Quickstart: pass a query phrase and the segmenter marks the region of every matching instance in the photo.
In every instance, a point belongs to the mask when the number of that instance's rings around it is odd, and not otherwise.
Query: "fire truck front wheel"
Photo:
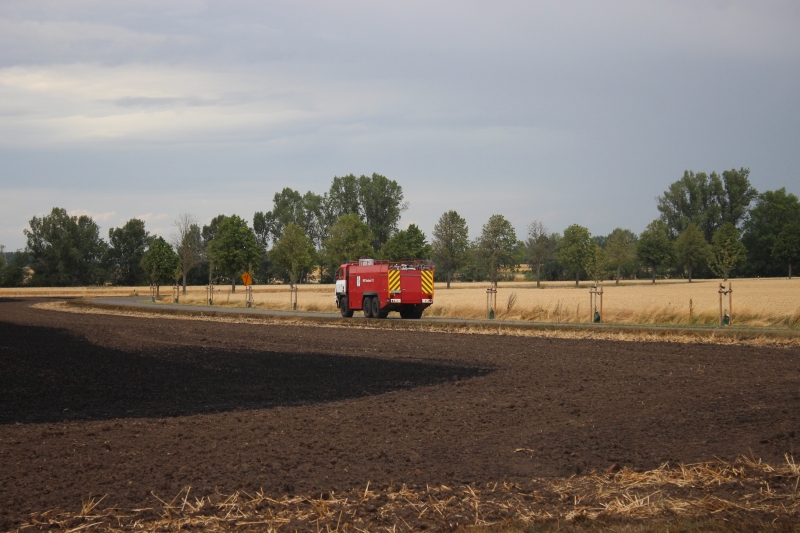
[[[347,297],[343,296],[340,300],[340,311],[342,317],[349,318],[353,316],[354,312],[349,306]]]

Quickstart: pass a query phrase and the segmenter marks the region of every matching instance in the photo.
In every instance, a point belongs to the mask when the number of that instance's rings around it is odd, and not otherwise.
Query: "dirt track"
[[[179,321],[61,313],[29,308],[30,301],[0,299],[0,529],[8,529],[29,512],[79,506],[81,496],[108,494],[107,502],[126,508],[152,505],[151,491],[169,498],[190,484],[195,494],[264,489],[271,494],[318,492],[392,483],[443,484],[527,479],[533,476],[562,476],[619,464],[643,470],[668,461],[691,462],[747,454],[777,463],[797,451],[800,423],[800,350],[706,345],[559,340],[513,337]]]

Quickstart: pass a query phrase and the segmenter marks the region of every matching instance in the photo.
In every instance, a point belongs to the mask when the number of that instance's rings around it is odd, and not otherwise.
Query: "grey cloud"
[[[442,210],[457,207],[475,229],[493,212],[506,213],[521,230],[530,220],[546,215],[552,230],[578,221],[600,234],[622,225],[638,231],[656,215],[653,198],[687,169],[711,171],[748,165],[756,188],[797,187],[800,161],[800,4],[793,2],[492,2],[148,2],[83,2],[66,0],[0,3],[0,68],[60,69],[86,64],[96,94],[84,102],[79,74],[70,79],[73,100],[63,101],[58,91],[44,95],[24,88],[9,105],[9,88],[0,84],[0,114],[11,119],[0,124],[0,165],[0,194],[12,194],[18,184],[39,183],[51,190],[102,191],[104,202],[145,186],[177,202],[188,189],[204,193],[194,199],[213,216],[217,189],[233,186],[262,197],[241,209],[267,209],[272,192],[286,186],[323,191],[334,174],[381,172],[402,182],[412,203],[408,215],[429,231]],[[20,226],[31,214],[2,215],[0,229]],[[42,212],[58,202],[59,196],[42,195]],[[97,212],[126,212],[116,205],[95,205]],[[124,67],[135,71],[137,78],[115,78]],[[126,82],[142,80],[128,91]],[[115,91],[104,95],[105,82]]]

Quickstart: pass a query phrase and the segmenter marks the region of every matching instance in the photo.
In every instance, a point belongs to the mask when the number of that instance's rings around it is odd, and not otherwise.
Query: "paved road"
[[[763,328],[715,328],[699,326],[678,326],[632,325],[580,323],[550,323],[515,321],[442,318],[424,317],[418,320],[403,320],[394,312],[386,319],[366,319],[360,313],[350,319],[343,319],[339,313],[331,313],[271,310],[254,308],[238,308],[215,306],[152,303],[139,296],[134,297],[119,297],[97,298],[85,301],[95,306],[120,307],[136,309],[162,310],[167,309],[191,314],[202,313],[286,317],[302,317],[324,321],[337,320],[354,320],[385,321],[401,320],[412,323],[429,323],[445,325],[475,325],[513,327],[533,329],[546,329],[627,331],[682,332],[686,333],[697,332],[713,333],[719,335],[754,334],[764,334],[788,337],[800,337],[800,331]]]

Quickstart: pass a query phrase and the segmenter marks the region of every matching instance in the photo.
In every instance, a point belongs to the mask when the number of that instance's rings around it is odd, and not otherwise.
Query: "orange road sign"
[[[246,272],[242,274],[242,281],[245,286],[253,285],[252,278],[249,272]]]

